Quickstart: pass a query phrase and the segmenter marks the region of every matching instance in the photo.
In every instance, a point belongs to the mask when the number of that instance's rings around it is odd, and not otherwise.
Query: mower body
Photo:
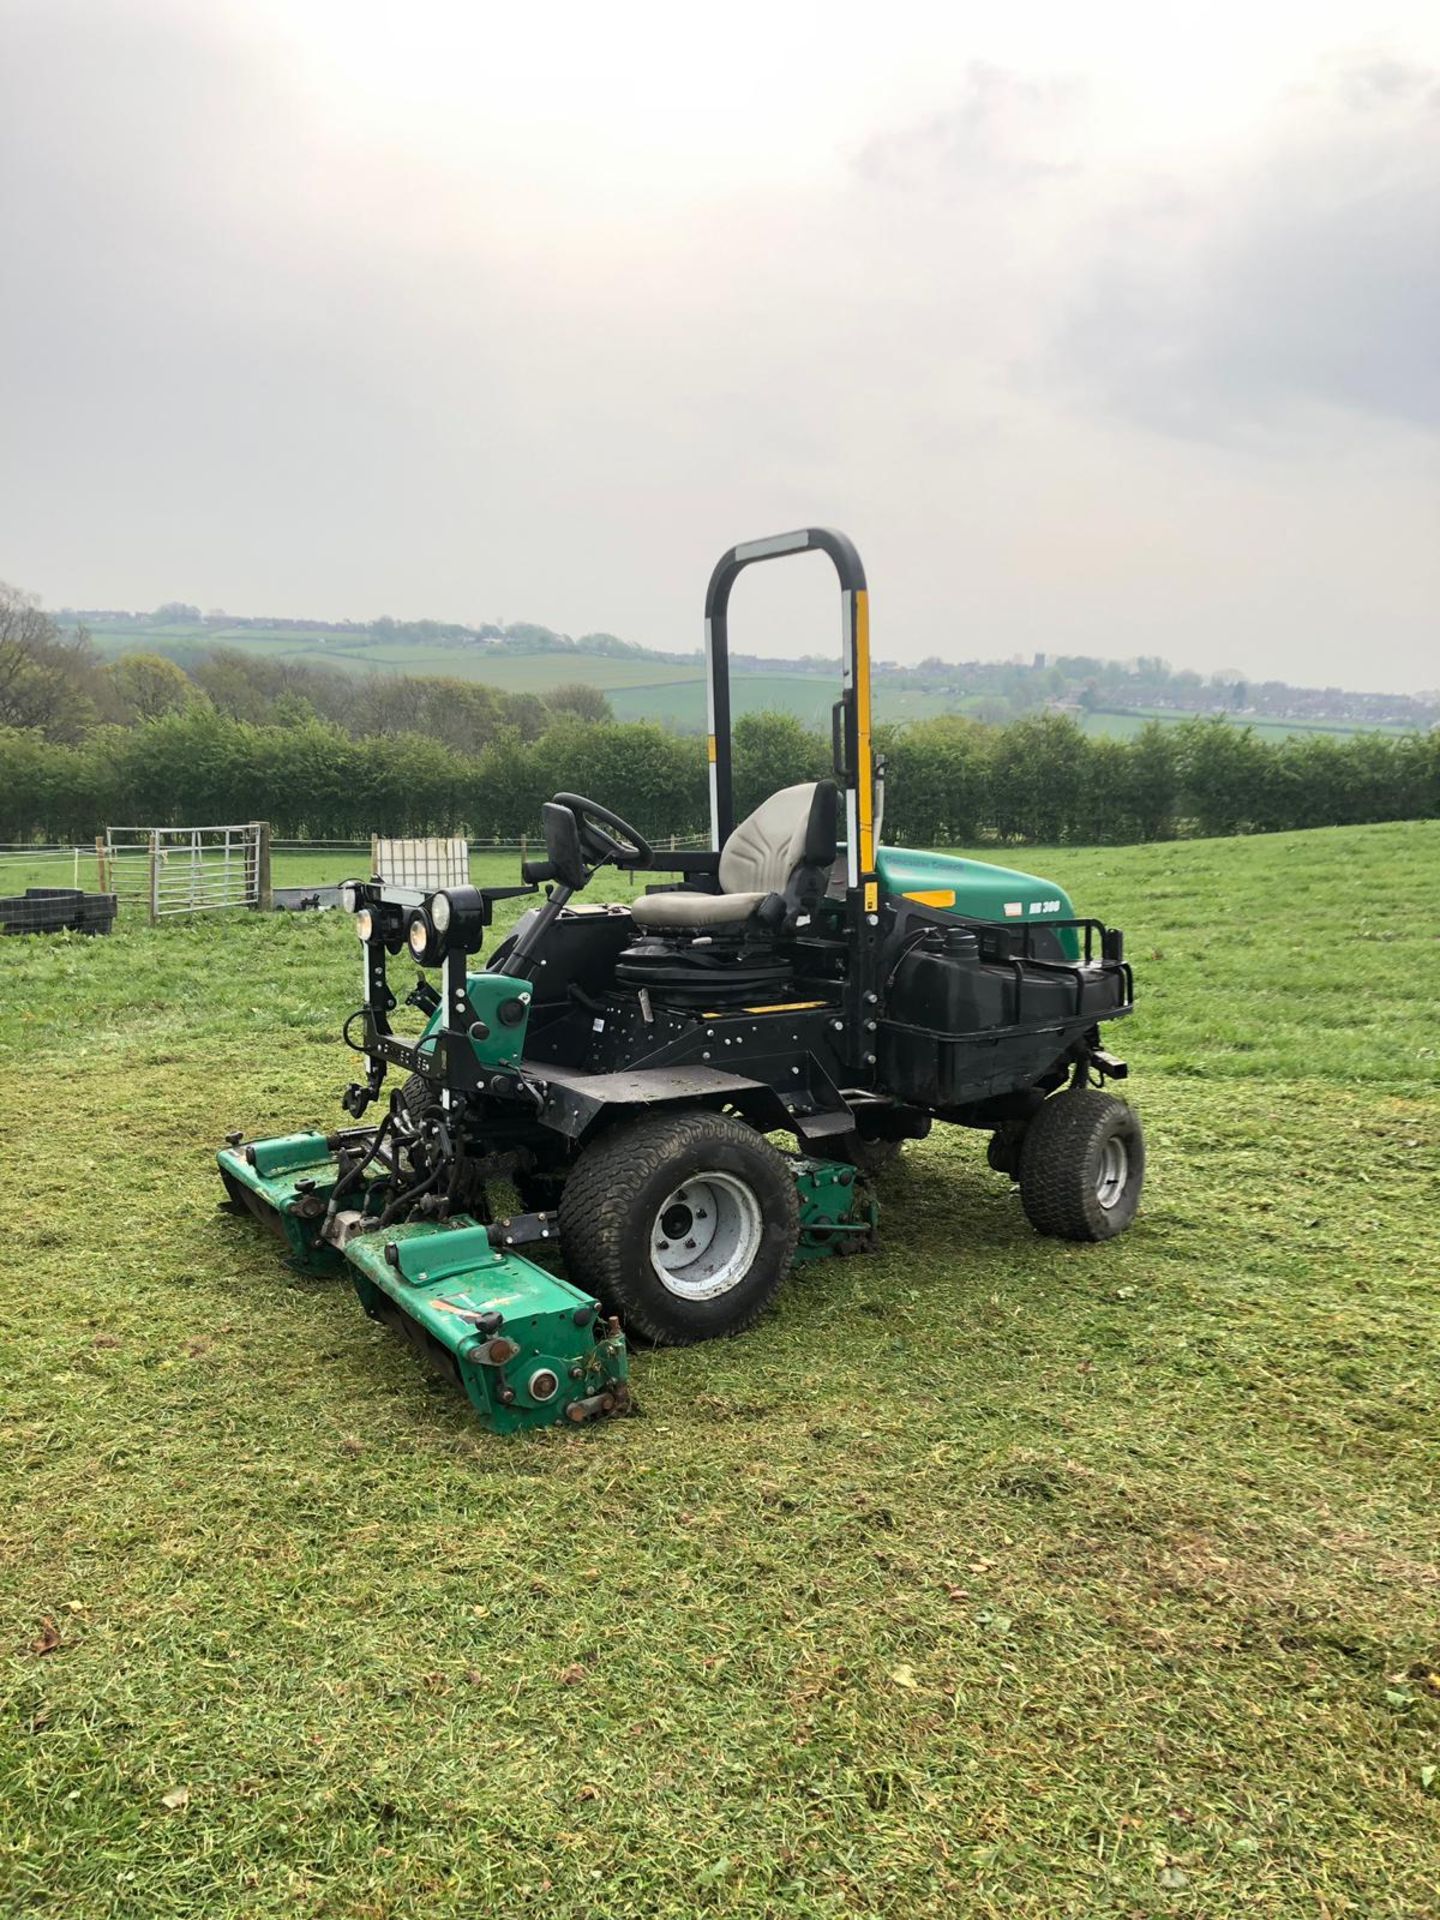
[[[548,860],[525,863],[519,886],[421,891],[356,879],[340,889],[361,941],[363,998],[343,1029],[365,1069],[343,1099],[355,1127],[228,1148],[219,1158],[230,1201],[267,1217],[304,1268],[345,1267],[367,1312],[395,1323],[459,1383],[496,1431],[619,1410],[627,1403],[625,1343],[612,1314],[656,1342],[704,1339],[753,1325],[791,1264],[869,1247],[877,1222],[866,1171],[937,1122],[988,1132],[990,1166],[1015,1181],[1036,1230],[1074,1239],[1107,1239],[1130,1224],[1143,1175],[1143,1141],[1132,1110],[1100,1089],[1128,1071],[1101,1043],[1101,1025],[1130,1013],[1134,983],[1119,930],[1079,916],[1058,884],[1003,865],[879,844],[883,783],[871,749],[867,592],[858,554],[843,535],[812,529],[730,550],[717,566],[706,601],[713,848],[665,855],[600,803],[564,793],[543,809]],[[731,792],[726,605],[743,566],[806,549],[826,552],[841,576],[846,678],[834,718],[835,780],[785,788],[736,828]],[[608,863],[645,882],[643,898],[614,903],[578,898]],[[422,1017],[399,1031],[390,964],[403,956],[427,969],[405,999]],[[536,900],[478,964],[497,903],[520,894]],[[518,1189],[522,1209],[497,1218],[500,1186]],[[735,874],[759,875],[758,890],[736,891]],[[558,1245],[567,1277],[549,1270]]]

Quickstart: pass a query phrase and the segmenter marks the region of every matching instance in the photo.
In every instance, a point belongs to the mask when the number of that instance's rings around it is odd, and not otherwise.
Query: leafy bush
[[[255,724],[205,701],[127,727],[101,726],[74,744],[49,738],[38,728],[0,727],[0,838],[85,840],[109,823],[179,824],[267,818],[282,836],[329,838],[466,829],[476,838],[537,833],[542,802],[560,789],[588,793],[655,836],[693,835],[709,825],[704,742],[648,723],[596,723],[564,711],[534,738],[529,728],[503,723],[486,743],[471,749],[421,727],[361,737],[301,706],[281,724]],[[1089,736],[1063,716],[1041,713],[998,729],[955,715],[879,731],[876,747],[887,763],[886,841],[903,844],[1122,843],[1430,817],[1440,811],[1440,734],[1293,737],[1273,744],[1223,719],[1148,726],[1131,741]],[[830,743],[786,714],[751,714],[734,731],[736,806],[741,816],[778,787],[828,771]]]

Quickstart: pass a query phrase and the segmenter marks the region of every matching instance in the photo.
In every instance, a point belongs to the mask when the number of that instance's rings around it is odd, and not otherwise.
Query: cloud
[[[694,644],[699,590],[720,546],[813,519],[842,524],[861,541],[876,584],[877,646],[897,658],[1045,649],[1148,653],[1354,682],[1347,653],[1362,628],[1375,672],[1427,676],[1437,590],[1430,446],[1408,428],[1434,415],[1430,209],[1437,175],[1432,75],[1396,59],[1353,60],[1275,113],[1235,104],[1216,52],[1223,123],[1171,140],[1149,93],[1143,124],[1077,28],[1059,78],[1018,29],[982,61],[958,13],[946,44],[899,17],[873,40],[730,39],[717,55],[701,18],[670,8],[664,47],[623,39],[597,14],[579,46],[532,8],[497,24],[452,0],[404,11],[347,0],[295,9],[275,0],[10,0],[0,81],[0,421],[0,571],[65,604],[150,606],[165,598],[301,613],[526,617],[668,645]],[[755,569],[743,589],[747,645],[799,652],[834,644],[831,597],[804,569]],[[1316,459],[1311,415],[1346,423],[1346,461]],[[1169,42],[1145,73],[1161,91],[1176,80]]]
[[[1052,364],[1064,378],[1112,411],[1165,433],[1200,438],[1288,434],[1316,426],[1320,416],[1365,415],[1429,432],[1440,425],[1440,76],[1429,69],[1378,58],[1340,66],[1323,86],[1292,95],[1277,125],[1240,160],[1201,179],[1151,182],[1145,198],[1111,214],[1097,233],[1086,293],[1057,332]]]
[[[1033,78],[984,62],[971,62],[945,108],[875,133],[858,148],[853,165],[861,180],[888,187],[951,192],[1000,187],[1012,191],[1076,172],[1079,166],[1075,136],[1087,93],[1080,80],[1066,77]]]

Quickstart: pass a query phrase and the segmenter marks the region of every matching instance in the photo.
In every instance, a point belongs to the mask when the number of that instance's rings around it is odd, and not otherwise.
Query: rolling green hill
[[[360,673],[450,677],[480,682],[509,693],[541,693],[563,681],[584,682],[604,691],[620,719],[651,719],[687,732],[704,731],[706,702],[700,658],[689,661],[566,648],[499,646],[464,640],[422,642],[300,627],[99,620],[90,622],[90,632],[100,652],[110,658],[127,651],[160,650],[182,657],[223,646],[270,661]],[[798,667],[793,671],[741,666],[734,668],[733,683],[735,715],[762,710],[788,712],[810,727],[825,729],[839,678]],[[881,674],[874,685],[877,718],[895,723],[985,706],[981,694],[891,679]],[[1190,716],[1172,709],[1138,707],[1073,712],[1074,719],[1090,734],[1129,738],[1153,718],[1170,725]],[[1344,737],[1365,729],[1351,721],[1246,720],[1261,737],[1278,739],[1293,733],[1324,732]]]

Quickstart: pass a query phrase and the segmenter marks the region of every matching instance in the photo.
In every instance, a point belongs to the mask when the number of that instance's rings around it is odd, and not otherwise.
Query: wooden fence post
[[[107,869],[106,846],[103,836],[97,835],[94,842],[97,865],[97,891],[102,894],[107,894],[112,890],[107,883]]]
[[[158,923],[159,914],[159,831],[152,828],[149,839],[149,921],[152,926]]]
[[[271,826],[267,820],[254,823],[257,829],[257,882],[255,908],[267,913],[273,909],[272,867],[271,858]]]

